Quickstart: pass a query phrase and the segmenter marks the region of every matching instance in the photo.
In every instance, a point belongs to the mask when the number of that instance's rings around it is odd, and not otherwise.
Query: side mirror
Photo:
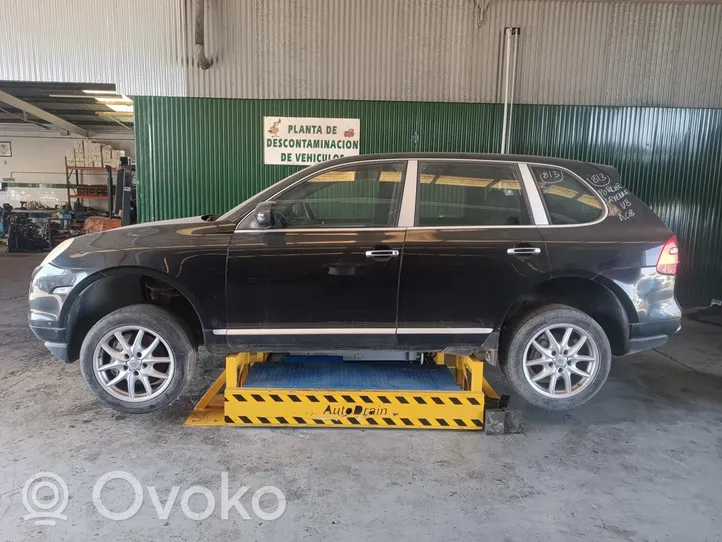
[[[271,201],[265,201],[267,202],[262,202],[257,205],[253,213],[255,224],[258,229],[271,229],[276,226],[275,213],[274,209],[275,207],[275,202]]]

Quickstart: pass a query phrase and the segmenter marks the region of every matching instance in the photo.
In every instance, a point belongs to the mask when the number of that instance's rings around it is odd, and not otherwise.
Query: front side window
[[[557,225],[580,224],[592,222],[600,218],[603,212],[602,203],[583,183],[569,172],[551,167],[535,166],[530,166],[531,170],[541,194],[552,224]]]
[[[280,217],[276,222],[288,229],[299,228],[325,228],[334,227],[355,228],[397,226],[403,187],[405,162],[384,162],[384,163],[358,164],[327,171],[304,181],[273,199],[275,203],[274,210]]]
[[[422,162],[419,166],[419,183],[417,193],[417,214],[416,225],[421,226],[513,226],[530,224],[529,216],[516,166],[505,164],[496,164],[446,161],[442,162]]]

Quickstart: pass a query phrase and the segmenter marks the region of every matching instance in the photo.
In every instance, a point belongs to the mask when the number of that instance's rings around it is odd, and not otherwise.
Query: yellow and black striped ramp
[[[354,416],[314,418],[297,416],[291,417],[257,417],[239,416],[235,418],[226,414],[224,418],[226,424],[250,426],[298,426],[317,427],[324,426],[328,427],[401,428],[452,429],[461,430],[465,429],[474,430],[483,430],[483,419],[471,418],[467,419],[457,418],[414,418],[381,416],[377,417],[358,417]]]
[[[483,430],[484,408],[484,394],[477,392],[406,391],[394,390],[304,390],[257,388],[233,388],[225,390],[224,419],[226,424],[249,426],[363,427],[368,428],[412,428],[474,430]]]

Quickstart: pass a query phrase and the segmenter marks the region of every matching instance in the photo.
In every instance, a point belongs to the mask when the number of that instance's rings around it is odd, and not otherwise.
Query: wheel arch
[[[636,313],[630,301],[626,307],[624,301],[626,297],[612,281],[598,277],[571,274],[562,276],[557,276],[538,283],[525,294],[513,302],[506,310],[502,321],[496,324],[501,333],[501,343],[504,343],[504,331],[512,323],[529,311],[541,305],[552,303],[559,303],[571,306],[586,313],[599,323],[607,335],[615,355],[620,355],[625,352],[629,329],[629,322],[637,320]]]
[[[181,283],[171,275],[149,268],[138,266],[123,266],[100,271],[85,278],[71,291],[64,303],[59,318],[59,326],[66,328],[66,338],[69,358],[74,361],[79,354],[82,339],[95,322],[116,309],[139,303],[149,303],[144,293],[142,279],[147,277],[164,283],[178,292],[183,300],[184,308],[180,311],[174,311],[178,317],[182,319],[197,344],[204,342],[204,321],[199,311],[195,296]]]

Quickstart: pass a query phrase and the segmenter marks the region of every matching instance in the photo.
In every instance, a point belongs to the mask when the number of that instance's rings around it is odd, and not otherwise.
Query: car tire
[[[597,394],[606,381],[610,370],[612,354],[608,338],[599,324],[586,313],[566,305],[550,304],[535,309],[525,314],[504,332],[500,360],[500,365],[506,378],[516,393],[532,404],[550,410],[569,410],[584,404]],[[551,333],[555,343],[548,338],[547,330]],[[564,341],[568,329],[571,329],[565,345]],[[578,351],[573,353],[578,345]]]
[[[167,407],[179,398],[195,373],[197,362],[197,349],[185,324],[172,313],[157,306],[146,304],[140,304],[121,308],[109,314],[96,323],[85,337],[80,350],[80,368],[84,379],[90,390],[105,404],[118,411],[126,413],[148,413]]]

